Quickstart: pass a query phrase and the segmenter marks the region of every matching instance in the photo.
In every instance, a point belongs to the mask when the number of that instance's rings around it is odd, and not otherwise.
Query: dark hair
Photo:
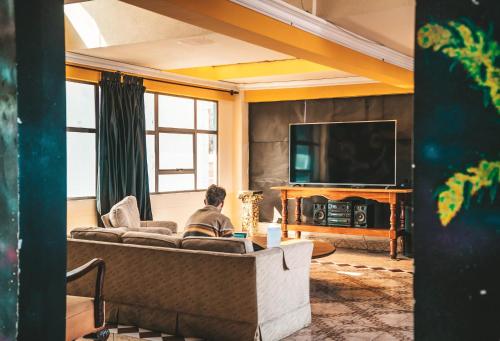
[[[210,185],[206,192],[206,197],[205,195],[206,203],[206,204],[218,207],[224,200],[226,196],[226,192],[225,189],[214,184],[213,184],[211,185]]]

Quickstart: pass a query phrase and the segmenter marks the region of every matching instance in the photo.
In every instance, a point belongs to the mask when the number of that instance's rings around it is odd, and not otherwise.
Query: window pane
[[[160,174],[159,177],[159,191],[162,192],[171,191],[175,191],[194,190],[194,174]]]
[[[96,156],[95,133],[89,133],[67,132],[67,139],[67,192],[68,197],[79,197],[96,196]]]
[[[212,184],[217,184],[217,136],[214,134],[197,134],[197,189],[205,189]]]
[[[160,152],[159,157],[160,169],[193,169],[194,167],[193,134],[159,133],[159,146]]]
[[[192,99],[172,96],[158,95],[159,104],[159,126],[163,127],[178,128],[183,128],[194,129],[194,100]]]
[[[154,94],[150,93],[145,93],[144,95],[145,109],[145,124],[146,130],[154,130],[155,128],[154,115]]]
[[[95,119],[95,89],[94,85],[66,81],[66,91],[67,127],[91,128],[96,128]]]
[[[150,193],[154,193],[155,191],[156,176],[155,167],[156,167],[155,162],[155,135],[146,135],[146,139],[147,159],[148,167],[149,189]]]
[[[197,100],[197,129],[206,130],[217,130],[217,106],[216,102],[208,101]]]

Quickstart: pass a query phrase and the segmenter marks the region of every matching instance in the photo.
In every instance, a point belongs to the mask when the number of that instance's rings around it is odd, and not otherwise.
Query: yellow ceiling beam
[[[372,83],[368,84],[343,85],[329,86],[322,86],[298,88],[265,89],[261,90],[244,90],[244,98],[245,102],[269,102],[278,101],[301,100],[310,99],[333,98],[338,98],[355,97],[381,95],[400,94],[412,94],[413,90],[380,83]]]
[[[267,76],[297,74],[304,73],[326,71],[331,71],[335,70],[330,67],[300,59],[292,59],[288,60],[268,61],[261,62],[214,66],[179,69],[165,70],[166,71],[193,77],[212,80],[225,80],[243,78],[262,77]]]
[[[330,41],[227,0],[212,0],[208,1],[196,0],[121,0],[127,3],[219,33],[263,47],[315,63],[375,80],[395,86],[406,88],[413,88],[413,72],[408,70],[382,61]]]

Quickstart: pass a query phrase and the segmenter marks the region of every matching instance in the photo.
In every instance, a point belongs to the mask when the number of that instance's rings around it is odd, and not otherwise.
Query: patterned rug
[[[285,339],[290,341],[349,340],[413,340],[413,296],[412,291],[413,275],[411,271],[398,268],[389,268],[374,266],[354,265],[317,260],[313,262],[311,270],[311,290],[312,324]]]
[[[285,339],[286,341],[361,340],[413,340],[413,268],[411,259],[403,259],[391,262],[385,253],[362,253],[355,251],[338,250],[335,254],[328,257],[312,261],[311,270],[311,290],[312,324]],[[127,326],[110,326],[111,336],[108,341],[129,341],[144,340],[157,341],[198,340],[196,339],[178,337]]]

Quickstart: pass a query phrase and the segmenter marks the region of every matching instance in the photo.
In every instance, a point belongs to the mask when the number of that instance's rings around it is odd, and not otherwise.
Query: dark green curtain
[[[121,83],[122,74],[118,73],[102,72],[100,84],[101,94],[98,133],[98,174],[97,197],[97,209],[101,215],[108,213],[111,207],[126,196],[134,195],[137,199],[141,220],[151,220],[152,216],[150,200],[146,147],[144,95],[145,90],[142,78],[124,75]]]

